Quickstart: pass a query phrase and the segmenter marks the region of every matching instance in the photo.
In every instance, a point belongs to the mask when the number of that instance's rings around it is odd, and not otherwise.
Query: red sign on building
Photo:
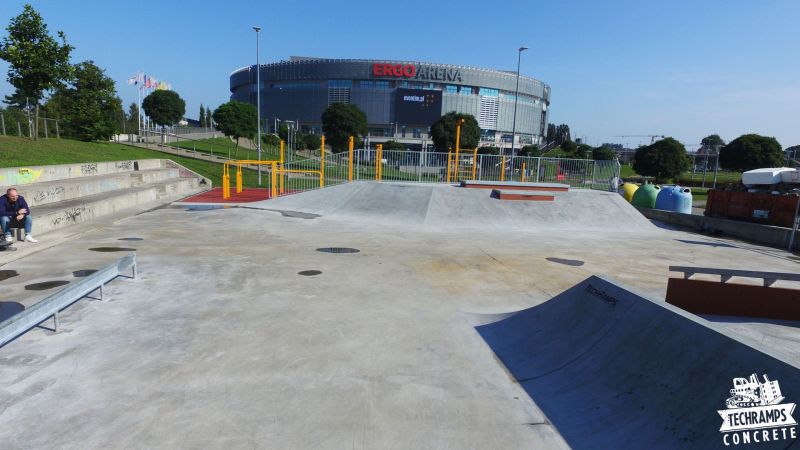
[[[375,63],[373,66],[373,75],[380,77],[396,77],[413,78],[416,74],[417,70],[415,65],[411,64],[399,64]]]

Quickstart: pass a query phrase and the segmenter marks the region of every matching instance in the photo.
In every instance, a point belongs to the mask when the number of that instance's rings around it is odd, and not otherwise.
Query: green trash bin
[[[652,184],[646,183],[636,190],[633,196],[631,203],[635,206],[639,207],[654,208],[661,187]]]

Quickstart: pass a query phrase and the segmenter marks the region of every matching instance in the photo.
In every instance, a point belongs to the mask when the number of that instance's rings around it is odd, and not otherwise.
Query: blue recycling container
[[[686,214],[691,214],[692,202],[692,196],[691,191],[689,188],[678,186],[674,186],[662,187],[657,196],[655,204],[655,209],[671,211]]]

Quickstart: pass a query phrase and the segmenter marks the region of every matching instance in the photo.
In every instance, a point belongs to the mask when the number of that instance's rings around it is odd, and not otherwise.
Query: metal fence
[[[33,137],[33,131],[37,128],[32,125],[36,119],[20,111],[5,110],[0,113],[0,135],[6,136]],[[38,137],[49,138],[53,137],[60,138],[60,131],[57,119],[43,117],[39,117],[38,122]]]
[[[542,182],[554,182],[566,184],[574,188],[609,190],[611,182],[620,175],[620,164],[616,161],[602,161],[554,158],[488,155],[481,155],[470,151],[457,157],[452,153],[359,149],[353,151],[352,166],[349,152],[331,154],[326,152],[324,163],[317,157],[285,164],[287,168],[302,170],[318,170],[323,171],[325,186],[355,180],[455,183],[464,180]]]

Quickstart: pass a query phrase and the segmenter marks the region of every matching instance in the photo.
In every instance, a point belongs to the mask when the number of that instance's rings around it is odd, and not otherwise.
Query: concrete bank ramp
[[[711,329],[707,322],[665,304],[644,298],[602,278],[591,277],[541,305],[521,311],[496,322],[475,327],[480,334],[507,368],[571,446],[578,449],[731,448],[735,439],[743,439],[743,432],[727,433],[727,448],[720,429],[723,421],[717,410],[724,410],[735,378],[749,378],[752,374],[778,381],[785,397],[784,404],[800,401],[800,370],[761,351]],[[780,439],[764,443],[739,444],[739,448],[795,448],[800,445],[795,439]]]
[[[556,193],[554,202],[530,202],[508,201],[491,198],[489,190],[463,188],[445,184],[354,182],[250,204],[248,207],[319,214],[326,217],[357,221],[361,223],[391,224],[436,229],[479,228],[497,228],[535,230],[556,230],[632,232],[655,230],[654,226],[618,194],[598,191],[578,190]]]

